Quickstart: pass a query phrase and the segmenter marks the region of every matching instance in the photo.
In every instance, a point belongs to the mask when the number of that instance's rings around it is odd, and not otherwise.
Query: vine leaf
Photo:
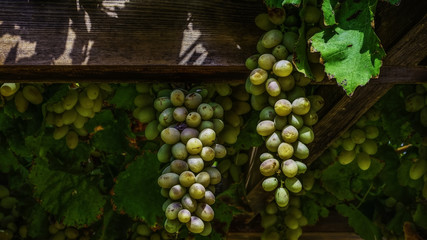
[[[344,204],[340,204],[336,206],[336,210],[342,215],[348,218],[348,223],[362,239],[371,240],[381,239],[381,235],[380,231],[369,218],[368,218],[361,212],[352,205],[349,206]]]
[[[265,3],[267,7],[272,8],[280,8],[286,4],[290,4],[298,6],[301,4],[301,0],[265,0]]]
[[[160,194],[160,188],[157,184],[157,180],[161,173],[156,169],[160,169],[160,164],[155,153],[145,152],[143,156],[138,156],[135,161],[128,166],[127,169],[119,174],[114,190],[113,200],[117,207],[117,210],[123,211],[133,218],[139,218],[145,220],[148,224],[153,225],[160,219],[163,217],[164,213],[161,206],[165,199]],[[154,190],[158,188],[158,192]]]
[[[97,231],[94,239],[101,240],[105,240],[126,239],[127,232],[122,230],[130,228],[133,222],[130,218],[125,215],[120,215],[111,209],[111,205],[107,205],[107,206],[104,212],[104,216],[102,220],[102,224],[98,231]],[[119,228],[116,226],[122,226]]]
[[[295,48],[295,52],[293,58],[293,63],[294,63],[297,70],[302,73],[306,76],[312,79],[314,79],[314,77],[311,71],[308,60],[307,55],[307,49],[306,34],[306,29],[305,24],[302,24],[302,25],[299,30],[299,37],[296,44]]]
[[[96,181],[84,175],[72,174],[57,170],[50,170],[47,159],[43,158],[37,158],[29,176],[29,180],[34,186],[34,196],[39,199],[42,207],[47,211],[63,220],[64,225],[76,226],[80,227],[85,225],[89,225],[97,221],[99,215],[102,215],[102,209],[107,201],[97,188],[98,184]]]
[[[325,70],[329,78],[336,78],[337,83],[342,86],[348,95],[351,95],[357,87],[365,85],[370,79],[378,76],[382,63],[382,59],[385,55],[379,39],[376,35],[371,25],[373,22],[374,10],[376,1],[372,0],[362,0],[360,1],[344,1],[339,12],[336,14],[338,25],[317,33],[310,39],[314,50],[320,52],[325,66]]]
[[[135,98],[138,94],[136,90],[135,85],[130,84],[126,86],[121,86],[117,88],[114,95],[110,101],[109,102],[110,104],[114,104],[117,108],[122,108],[128,110],[133,110],[133,108],[135,108],[134,104],[134,100]]]
[[[355,170],[347,166],[342,165],[338,162],[336,162],[323,171],[321,179],[324,189],[336,196],[340,200],[350,200],[354,199],[354,195],[351,189],[351,183],[347,180],[351,179]]]
[[[324,20],[324,24],[327,26],[335,25],[336,24],[335,13],[337,9],[339,6],[338,0],[324,0],[322,4],[321,8],[323,12]]]

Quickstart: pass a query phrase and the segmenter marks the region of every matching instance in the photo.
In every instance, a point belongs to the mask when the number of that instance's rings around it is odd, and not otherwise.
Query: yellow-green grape
[[[68,238],[66,239],[75,239],[79,237],[79,231],[76,229],[72,227],[67,227],[64,232],[66,237]]]
[[[238,115],[243,115],[250,112],[252,110],[250,104],[246,102],[242,101],[235,101],[231,110],[237,114]],[[241,120],[240,122],[242,122]]]
[[[201,140],[197,138],[192,138],[188,140],[186,144],[186,149],[189,154],[199,154],[201,151],[203,147],[203,144]]]
[[[266,70],[270,70],[272,69],[274,64],[276,63],[276,59],[273,54],[268,53],[264,53],[266,54],[262,54],[258,59],[258,66],[263,69]]]
[[[203,170],[204,166],[204,162],[202,158],[198,155],[192,155],[187,158],[187,162],[191,171],[194,171],[192,172],[197,173]]]
[[[265,35],[262,35],[260,39],[257,43],[256,48],[258,53],[261,54],[269,53],[271,52],[270,50],[272,49],[266,48],[264,47],[262,41],[262,37]]]
[[[271,22],[276,25],[278,25],[283,24],[286,18],[286,13],[284,8],[274,8],[270,10],[268,15],[270,22]]]
[[[264,231],[262,235],[261,236],[261,240],[280,240],[281,238],[280,234],[275,230],[269,230],[271,229]]]
[[[262,122],[262,120],[271,120],[271,121],[275,119],[276,114],[273,107],[272,106],[268,106],[264,108],[260,111],[259,118]]]
[[[283,45],[278,45],[274,47],[272,51],[272,55],[278,60],[285,60],[288,56],[289,54],[285,46]]]
[[[307,146],[303,143],[299,141],[298,141],[294,143],[293,144],[294,154],[297,158],[302,159],[306,159],[309,155],[309,150]]]
[[[344,150],[349,151],[353,150],[354,149],[356,145],[351,138],[346,138],[342,140],[341,146],[342,146]]]
[[[318,122],[318,116],[316,112],[311,110],[308,113],[303,116],[303,120],[305,125],[310,126],[312,126]]]
[[[362,144],[365,140],[366,139],[365,132],[363,130],[359,129],[353,129],[350,134],[351,134],[350,136],[353,142],[357,144]]]
[[[405,99],[405,110],[408,112],[415,112],[419,111],[424,107],[425,103],[425,99],[423,95],[415,93],[408,95]]]
[[[56,127],[53,133],[53,138],[56,140],[58,140],[66,136],[68,132],[69,128],[67,125],[63,125],[62,127]]]
[[[196,179],[196,183],[200,184],[204,187],[206,188],[207,187],[210,185],[210,175],[206,172],[201,172],[197,174]]]
[[[66,144],[69,149],[75,149],[77,147],[78,143],[78,136],[76,132],[72,131],[68,131],[67,135],[66,136]]]
[[[194,93],[190,93],[185,96],[184,103],[185,107],[190,110],[193,109],[195,109],[201,104],[202,100],[202,96],[198,93],[192,92]]]
[[[39,89],[36,87],[32,85],[25,85],[22,91],[25,98],[26,99],[31,103],[37,105],[42,103],[43,99],[43,97]]]
[[[180,174],[185,171],[188,171],[188,166],[187,162],[186,162],[182,160],[176,159],[171,162],[170,165],[171,172],[178,174]]]
[[[309,24],[313,24],[318,23],[320,19],[322,14],[320,10],[314,6],[308,5],[307,5],[305,9],[305,12],[303,18],[305,22]]]
[[[363,152],[359,152],[356,156],[356,160],[358,165],[361,170],[365,170],[369,169],[371,163],[371,159],[369,155],[367,153]]]
[[[196,216],[192,216],[189,222],[186,223],[186,225],[189,231],[193,233],[199,233],[203,232],[205,226],[203,221],[198,217]]]
[[[272,134],[275,130],[274,122],[270,120],[265,120],[258,123],[256,129],[257,133],[262,136],[268,136]]]
[[[302,185],[304,190],[309,191],[311,190],[314,184],[315,180],[315,178],[313,172],[310,171],[303,175],[302,176]]]
[[[266,146],[269,151],[273,152],[277,152],[278,147],[281,143],[283,140],[281,136],[280,132],[276,131],[266,138],[265,143]]]
[[[191,112],[187,115],[186,119],[186,123],[189,127],[196,128],[200,125],[201,121],[202,121],[201,116],[199,113],[195,112]]]
[[[288,99],[291,103],[292,102],[296,99],[301,97],[305,97],[305,89],[301,87],[297,86],[295,86],[292,90],[287,93]]]
[[[221,176],[220,172],[215,168],[213,167],[209,167],[204,170],[209,173],[211,181],[211,184],[214,185],[215,185],[221,182]]]
[[[368,139],[366,139],[364,143],[361,144],[361,147],[363,151],[369,155],[373,155],[377,153],[378,148],[377,144],[374,140]]]
[[[27,110],[29,104],[29,100],[28,102],[23,95],[22,91],[18,91],[14,97],[14,100],[15,106],[18,112],[23,113]]]
[[[275,103],[274,108],[275,111],[278,116],[285,116],[289,115],[292,111],[292,105],[288,100],[284,99],[280,99]]]
[[[378,137],[379,135],[379,131],[377,127],[375,126],[369,125],[364,128],[366,138],[369,139],[374,139]]]
[[[62,113],[62,116],[63,122],[65,125],[69,125],[73,123],[77,119],[77,115],[80,115],[73,109],[69,110],[67,110]]]
[[[277,101],[281,99],[286,99],[287,97],[285,92],[281,91],[277,96],[273,96],[269,95],[268,98],[268,102],[270,106],[274,106]]]
[[[192,216],[190,211],[186,209],[182,209],[178,212],[177,216],[178,220],[182,223],[186,223],[190,221],[191,217]]]
[[[304,115],[308,113],[310,109],[310,102],[307,98],[303,97],[302,97],[295,99],[292,103],[292,112],[299,115]]]
[[[283,160],[286,160],[292,157],[294,153],[294,149],[292,145],[284,142],[280,144],[278,148],[278,153],[279,157]]]
[[[89,108],[83,108],[82,106],[78,105],[75,108],[75,109],[81,116],[91,118],[91,117],[93,114],[93,109]],[[54,111],[57,113],[61,113],[65,111],[63,110],[60,112]],[[143,114],[145,113],[140,113]]]
[[[181,200],[181,203],[183,207],[191,212],[191,213],[195,211],[197,207],[197,203],[195,199],[191,198],[189,194],[188,193],[184,195]]]
[[[264,83],[267,79],[268,78],[268,74],[264,69],[260,68],[256,68],[250,73],[249,77],[250,81],[253,85],[260,85]],[[253,94],[258,95],[260,94],[256,94],[252,91]]]
[[[178,232],[182,224],[177,220],[176,219],[174,220],[166,219],[164,225],[165,230],[169,233],[174,233]]]
[[[293,76],[291,75],[284,77],[280,77],[277,79],[280,85],[282,91],[289,91],[293,89],[295,85],[295,80]]]
[[[16,93],[19,89],[20,85],[19,83],[3,83],[0,88],[0,94],[5,97],[7,97],[11,96]]]
[[[85,92],[80,92],[78,101],[81,107],[88,109],[89,109],[93,108],[94,104],[94,101],[89,98]]]
[[[294,76],[295,82],[297,86],[304,87],[311,83],[311,79],[305,76],[304,75],[304,74],[298,72],[294,72],[292,75]]]
[[[216,92],[221,96],[227,96],[231,94],[232,92],[232,90],[229,84],[225,83],[218,83],[214,84]]]
[[[283,36],[283,44],[287,49],[289,52],[293,53],[295,50],[296,43],[298,40],[299,36],[297,33],[290,31],[286,32],[285,32]]]
[[[205,161],[210,161],[214,160],[215,156],[215,150],[212,148],[208,146],[204,146],[206,147],[203,147],[200,153],[201,158]]]
[[[281,207],[286,207],[288,205],[289,201],[289,195],[288,190],[283,187],[280,187],[276,189],[275,196],[275,200],[278,206]]]
[[[169,162],[169,161],[171,157],[171,147],[173,147],[169,144],[163,144],[159,149],[157,153],[157,158],[161,163],[165,163]]]
[[[148,94],[138,94],[134,99],[134,105],[137,107],[145,107],[153,105],[153,102],[154,100],[152,96]]]
[[[303,173],[305,173],[307,169],[307,165],[304,163],[300,161],[295,161],[298,167],[298,174]]]
[[[216,134],[215,131],[209,128],[205,128],[207,129],[202,130],[199,135],[198,138],[201,142],[203,146],[210,146],[214,144],[216,138]]]
[[[352,162],[356,157],[356,152],[353,150],[349,151],[343,150],[343,152],[342,150],[338,156],[337,155],[338,160],[342,165],[346,165]]]
[[[266,88],[267,93],[271,96],[278,96],[281,92],[280,84],[279,83],[276,79],[272,78],[269,78],[266,82],[265,88]]]
[[[181,199],[187,191],[187,189],[182,186],[177,184],[177,185],[172,186],[169,191],[169,197],[170,199],[175,201]]]
[[[164,97],[159,97],[154,100],[153,105],[154,109],[159,112],[161,112],[165,110],[166,109],[170,108],[172,106],[171,99],[170,101],[169,97],[163,96]],[[148,108],[148,105],[147,106]]]
[[[311,110],[315,111],[316,112],[320,110],[325,105],[325,101],[322,96],[318,95],[311,95],[307,97],[309,99],[311,106]]]
[[[205,195],[205,191],[206,191],[205,187],[201,184],[196,182],[197,183],[192,184],[189,189],[189,193],[191,197],[191,198],[196,199],[202,199]]]
[[[265,210],[266,213],[272,215],[276,214],[278,212],[278,208],[276,204],[274,202],[270,202],[270,203],[266,205]]]
[[[262,183],[262,188],[266,191],[271,191],[275,190],[278,186],[279,182],[277,178],[275,177],[269,177],[265,179],[264,179]]]
[[[212,230],[212,226],[210,222],[205,222],[204,225],[205,223],[204,230],[199,234],[202,236],[207,236],[211,234]]]
[[[255,17],[255,22],[256,26],[262,30],[267,31],[268,31],[275,28],[276,27],[269,19],[269,17],[267,13],[261,13]]]
[[[283,173],[286,177],[291,178],[297,175],[298,173],[298,167],[297,163],[293,160],[291,159],[289,159],[284,161],[283,160],[281,168]]]
[[[275,223],[276,225],[276,223],[278,219],[277,215],[272,215],[264,214],[266,215],[262,215],[261,222],[261,226],[265,229],[266,229],[273,226]]]
[[[272,48],[281,43],[283,38],[283,34],[280,30],[274,29],[272,29],[265,33],[261,40],[262,44],[265,48]]]
[[[175,173],[164,173],[166,174],[162,174],[158,179],[158,185],[163,188],[170,188],[178,184],[179,184],[179,175]]]
[[[427,171],[427,160],[423,159],[419,159],[417,162],[413,163],[409,171],[409,176],[412,180],[416,180],[422,177]]]
[[[147,125],[144,132],[147,139],[148,140],[153,140],[158,137],[160,133],[157,127],[159,123],[157,120],[153,120]]]
[[[74,131],[80,136],[86,136],[88,135],[88,131],[84,128],[74,128]]]
[[[299,133],[297,129],[293,126],[292,125],[288,125],[284,127],[281,133],[282,139],[287,143],[291,143],[295,142],[298,138],[299,137]]]
[[[214,204],[216,199],[215,200],[215,196],[213,192],[209,190],[206,190],[205,193],[205,195],[203,199],[201,199],[201,202],[208,203],[206,204],[212,205]]]
[[[284,127],[287,126],[287,117],[285,116],[275,116],[273,121],[276,129],[280,131],[283,130]]]
[[[180,140],[180,134],[179,130],[175,129],[176,128],[168,127],[170,128],[166,128],[163,130],[162,131],[160,135],[161,135],[161,139],[167,144],[171,144],[172,145],[176,143]]]
[[[215,157],[219,159],[226,157],[227,153],[227,149],[222,145],[220,144],[216,144],[212,146],[214,147],[213,148],[215,152]]]
[[[255,54],[247,58],[245,62],[245,66],[250,70],[252,70],[258,67],[258,59],[260,55],[261,54]]]
[[[302,183],[295,177],[291,177],[293,178],[286,178],[285,181],[285,185],[287,189],[291,192],[296,193],[300,192],[302,189]]]
[[[293,66],[291,62],[287,60],[280,60],[274,64],[272,69],[274,74],[278,76],[279,77],[284,77],[288,76],[292,73],[293,69]]]
[[[89,99],[94,100],[98,98],[100,91],[100,90],[97,84],[91,84],[89,85],[85,88],[86,94]]]
[[[262,175],[269,177],[269,176],[273,176],[279,169],[280,165],[279,161],[273,158],[272,159],[268,159],[262,162],[260,166],[260,171]]]
[[[198,217],[204,221],[208,222],[213,220],[214,216],[214,211],[211,206],[205,203],[199,203],[195,212]]]
[[[185,187],[189,187],[196,182],[196,178],[193,172],[189,171],[183,171],[179,176],[179,183],[183,186]]]

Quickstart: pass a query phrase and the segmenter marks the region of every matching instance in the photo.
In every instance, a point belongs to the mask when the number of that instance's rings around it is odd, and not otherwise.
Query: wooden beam
[[[362,238],[356,234],[352,232],[307,232],[309,233],[303,232],[302,236],[298,239],[303,240],[362,240]],[[259,240],[261,237],[262,233],[256,232],[258,233],[246,233],[230,232],[232,233],[228,233],[226,239],[229,240]]]
[[[391,48],[384,60],[386,64],[402,66],[415,66],[427,57],[427,43],[425,40],[427,37],[427,14],[425,14],[423,18],[402,38]]]

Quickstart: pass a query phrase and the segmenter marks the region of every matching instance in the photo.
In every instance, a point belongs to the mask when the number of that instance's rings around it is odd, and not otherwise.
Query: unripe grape
[[[266,82],[266,86],[265,86],[267,93],[271,96],[278,96],[281,92],[280,84],[279,83],[276,79],[272,78],[269,78]]]
[[[187,109],[184,107],[176,107],[173,111],[173,117],[175,121],[180,122],[184,122],[186,120],[188,113]]]
[[[256,48],[258,53],[261,54],[270,53],[271,51],[271,49],[267,48],[264,47],[262,41],[262,36],[264,36],[263,34],[260,39],[257,43]]]
[[[322,96],[318,95],[311,95],[307,97],[309,99],[311,106],[311,110],[315,111],[316,112],[320,110],[325,104],[325,102]]]
[[[27,110],[29,103],[29,101],[24,98],[22,91],[19,91],[15,94],[14,99],[15,106],[18,112],[23,113]]]
[[[170,188],[178,184],[179,184],[179,175],[175,173],[164,173],[166,174],[162,174],[158,179],[158,185],[163,188]]]
[[[275,103],[274,108],[277,115],[281,116],[285,116],[289,115],[292,111],[292,105],[288,100],[284,99],[281,99]]]
[[[377,144],[374,140],[368,139],[363,143],[362,142],[361,147],[363,151],[369,155],[373,155],[377,153],[378,148]]]
[[[308,113],[303,116],[303,120],[305,125],[310,126],[312,126],[318,122],[318,116],[316,112],[311,110]]]
[[[39,89],[36,87],[32,85],[25,85],[22,91],[23,93],[24,98],[28,100],[31,103],[37,105],[42,103],[43,99],[43,97]]]
[[[220,133],[224,128],[225,127],[224,122],[220,119],[212,119],[213,126],[212,128],[216,133]]]
[[[161,134],[161,138],[166,144],[170,144],[172,145],[176,143],[180,140],[180,134],[179,130],[176,129],[171,127],[169,127],[162,130]]]
[[[271,191],[275,190],[278,186],[279,181],[278,180],[276,177],[269,177],[264,180],[263,180],[262,184],[262,188],[266,191]]]
[[[286,226],[290,229],[297,229],[299,225],[298,226],[298,221],[295,217],[291,215],[286,215],[288,216],[285,216],[284,222]]]
[[[259,118],[262,122],[262,120],[270,120],[272,121],[276,115],[276,114],[273,107],[269,106],[268,106],[264,108],[260,111]]]
[[[73,131],[69,131],[66,136],[66,144],[69,149],[75,149],[78,145],[78,137],[77,133]]]
[[[147,123],[155,118],[155,114],[154,111],[149,111],[153,108],[143,109],[138,109],[138,108],[134,111],[136,112],[134,116],[136,118],[142,122],[144,123],[146,123],[142,121],[147,121]],[[92,108],[84,108],[79,104],[75,106],[75,109],[81,116],[91,118],[93,114],[93,112]],[[62,107],[61,112],[57,111],[54,112],[58,113],[61,113],[65,111]]]
[[[172,105],[178,107],[183,105],[185,100],[185,95],[183,91],[179,89],[176,89],[172,91],[170,95],[170,100]]]
[[[266,70],[271,70],[273,66],[276,62],[276,58],[271,54],[269,53],[265,53],[260,56],[258,60],[258,66],[263,69]]]
[[[264,35],[261,40],[262,44],[265,48],[272,48],[281,43],[283,38],[283,33],[279,30],[275,29],[271,29],[273,30],[270,30],[266,33]]]
[[[272,134],[275,130],[274,122],[269,120],[265,120],[258,123],[256,129],[257,133],[262,136],[267,136]]]
[[[198,137],[203,145],[204,146],[212,146],[210,145],[214,144],[216,138],[216,134],[214,130],[208,128],[201,131]]]
[[[206,221],[208,222],[213,220],[214,216],[214,210],[208,204],[204,203],[199,203],[196,210],[196,215],[204,221]]]
[[[176,219],[174,220],[166,219],[164,225],[165,230],[169,233],[174,233],[178,232],[181,226],[181,223]]]
[[[193,233],[199,233],[203,232],[204,228],[204,222],[199,218],[195,216],[192,216],[190,221],[186,223],[186,225],[189,231]]]
[[[192,155],[188,157],[187,162],[191,171],[194,171],[192,172],[197,173],[204,169],[204,162],[202,158],[200,156],[196,155]]]
[[[212,167],[209,167],[204,170],[209,173],[211,182],[211,185],[215,185],[221,182],[221,174],[216,168]]]
[[[134,105],[137,107],[145,107],[153,105],[154,100],[152,96],[148,94],[138,94],[134,99]]]
[[[275,200],[278,206],[281,207],[286,207],[288,205],[289,201],[289,195],[288,190],[282,187],[280,187],[276,189],[275,196]]]
[[[252,70],[249,77],[250,81],[253,85],[260,85],[264,83],[267,79],[268,78],[268,74],[264,69],[260,68],[255,68],[257,69]],[[260,95],[253,92],[252,93],[253,94],[258,95]],[[261,87],[264,88],[264,86]]]
[[[208,104],[207,103],[203,103],[198,106],[197,111],[201,116],[202,120],[208,120],[212,118],[214,113],[214,111],[212,107]]]
[[[186,123],[189,127],[196,128],[200,125],[202,119],[200,114],[196,112],[191,112],[187,115],[186,122]]]
[[[285,92],[281,91],[277,96],[273,96],[269,95],[268,97],[268,101],[269,105],[274,107],[275,103],[281,99],[286,99],[287,97]]]
[[[267,176],[268,177],[274,175],[279,169],[280,165],[278,161],[278,160],[274,159],[268,159],[262,162],[260,166],[260,171],[263,176]]]
[[[183,186],[185,187],[189,187],[196,182],[196,178],[193,172],[189,171],[183,171],[179,176],[179,183]]]
[[[269,17],[267,13],[260,13],[262,14],[258,14],[255,18],[255,23],[257,27],[265,31],[268,31],[275,28],[276,27],[269,19]]]
[[[206,189],[205,194],[204,198],[201,201],[210,205],[213,205],[214,204],[216,199],[215,200],[215,196],[213,192],[209,190],[207,190]]]
[[[289,91],[293,89],[295,85],[295,80],[293,76],[292,75],[288,75],[290,76],[282,77],[277,78],[278,81],[283,92],[284,91]]]
[[[199,234],[202,236],[207,236],[211,234],[212,230],[212,226],[210,222],[205,222],[204,225],[205,223],[204,230]]]
[[[298,174],[303,173],[305,173],[307,169],[307,165],[304,163],[300,161],[295,161],[298,166]]]
[[[283,36],[283,44],[291,54],[292,53],[295,51],[296,44],[298,40],[299,36],[297,33],[290,31],[286,32],[285,32]]]
[[[186,223],[190,221],[191,217],[191,212],[189,210],[185,209],[181,209],[178,213],[177,217],[180,222],[182,223]]]
[[[260,155],[260,161],[262,162],[268,159],[274,158],[274,157],[271,153],[267,152],[263,153]]]
[[[202,100],[202,96],[198,93],[191,93],[185,96],[184,104],[187,109],[195,109],[201,104]]]
[[[61,127],[56,127],[53,133],[53,138],[56,140],[58,140],[64,137],[65,137],[69,130],[69,127],[66,125],[65,125]]]
[[[305,12],[303,18],[306,23],[310,24],[314,24],[318,23],[320,19],[322,14],[320,10],[314,6],[308,5],[307,5],[305,9]]]
[[[313,130],[310,127],[304,126],[299,130],[299,133],[298,140],[305,144],[307,144],[311,143],[314,139],[314,134]]]
[[[302,185],[300,181],[295,177],[291,177],[293,178],[286,178],[285,181],[285,185],[288,190],[294,193],[297,193],[301,191],[302,189]]]
[[[229,84],[227,83],[216,83],[214,84],[215,90],[220,96],[227,96],[231,94],[232,90]]]
[[[215,157],[220,159],[225,157],[227,155],[227,151],[225,147],[223,145],[219,144],[215,144],[213,147],[213,148],[215,152]]]
[[[287,60],[280,60],[274,64],[272,69],[274,74],[279,77],[285,77],[289,76],[292,72],[293,70],[293,66],[291,62]]]
[[[373,126],[369,125],[364,128],[365,134],[367,139],[374,139],[378,137],[379,135],[379,131],[377,127],[375,126]]]
[[[213,118],[219,118],[219,119],[223,118],[224,112],[224,111],[223,107],[219,104],[212,102],[210,103],[209,103],[213,110]]]
[[[281,60],[285,60],[288,56],[289,54],[285,46],[283,45],[278,45],[272,49],[272,55],[276,58],[274,59]]]
[[[413,163],[410,169],[409,173],[409,177],[413,180],[417,180],[423,176],[427,171],[427,161],[424,159],[419,159],[417,162]]]
[[[277,152],[278,147],[281,143],[284,140],[282,140],[280,132],[276,131],[266,138],[268,139],[265,140],[265,144],[268,150],[272,152]]]
[[[350,163],[354,160],[356,156],[356,152],[354,150],[350,151],[342,150],[344,151],[341,151],[337,158],[338,158],[338,160],[342,165],[346,165]]]
[[[365,132],[363,130],[359,129],[353,129],[351,132],[351,138],[354,143],[358,144],[362,144],[365,140],[366,139]]]
[[[197,129],[191,128],[186,128],[181,132],[180,136],[181,142],[185,144],[187,143],[189,139],[193,138],[197,138],[199,134],[199,131]]]
[[[178,174],[180,174],[185,171],[188,171],[188,165],[185,161],[181,160],[175,160],[170,163],[171,172]]]
[[[169,198],[172,200],[178,200],[182,198],[187,191],[186,188],[178,184],[173,186],[172,186],[169,191]]]
[[[275,116],[274,119],[274,125],[276,129],[277,130],[281,131],[287,124],[287,117],[285,116]]]
[[[295,142],[298,138],[299,134],[297,129],[294,126],[290,125],[286,125],[288,126],[284,127],[281,133],[282,138],[285,142],[290,143],[291,143]]]
[[[69,125],[73,123],[77,118],[78,113],[73,109],[69,110],[67,110],[63,112],[63,117],[62,115],[63,122],[65,125]]]
[[[305,144],[299,141],[298,141],[294,143],[293,144],[294,152],[294,156],[295,156],[300,159],[306,159],[309,155],[309,150]]]
[[[371,162],[370,156],[367,153],[363,152],[359,152],[356,156],[357,163],[359,167],[361,170],[365,170],[369,169]]]
[[[245,62],[245,66],[250,70],[252,70],[258,67],[258,59],[260,55],[261,54],[255,54],[247,58]]]
[[[278,153],[279,157],[283,160],[287,160],[287,159],[291,158],[294,153],[294,147],[288,143],[283,142],[283,143],[280,144],[278,148]]]
[[[261,226],[265,229],[269,229],[267,228],[274,226],[272,225],[276,224],[278,218],[277,215],[269,215],[265,214],[267,215],[263,215],[261,219]]]
[[[158,112],[162,112],[169,108],[174,109],[170,107],[172,107],[172,104],[169,98],[170,97],[159,97],[155,99],[153,105],[154,109]]]
[[[325,69],[323,64],[317,63],[310,63],[310,68],[314,77],[315,82],[320,82],[324,80],[325,76]]]

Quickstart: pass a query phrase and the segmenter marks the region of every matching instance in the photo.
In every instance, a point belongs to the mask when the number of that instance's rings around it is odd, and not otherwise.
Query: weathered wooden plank
[[[305,233],[305,231],[299,239],[302,240],[363,240],[359,236],[352,232],[311,232]],[[227,235],[226,239],[229,240],[259,240],[261,236],[262,233],[242,233],[232,232],[228,234]]]
[[[253,19],[258,13],[266,11],[261,1],[208,1],[198,0],[180,1],[164,0],[160,1],[148,0],[115,0],[111,1],[73,0],[58,1],[50,0],[2,0],[0,4],[0,64],[11,65],[170,65],[238,65],[256,50],[255,46],[261,31],[256,28]]]
[[[427,14],[425,14],[423,18],[402,38],[393,46],[387,54],[385,59],[385,63],[392,63],[393,65],[406,66],[416,65],[420,62],[427,57],[427,43],[425,40],[427,37]]]

